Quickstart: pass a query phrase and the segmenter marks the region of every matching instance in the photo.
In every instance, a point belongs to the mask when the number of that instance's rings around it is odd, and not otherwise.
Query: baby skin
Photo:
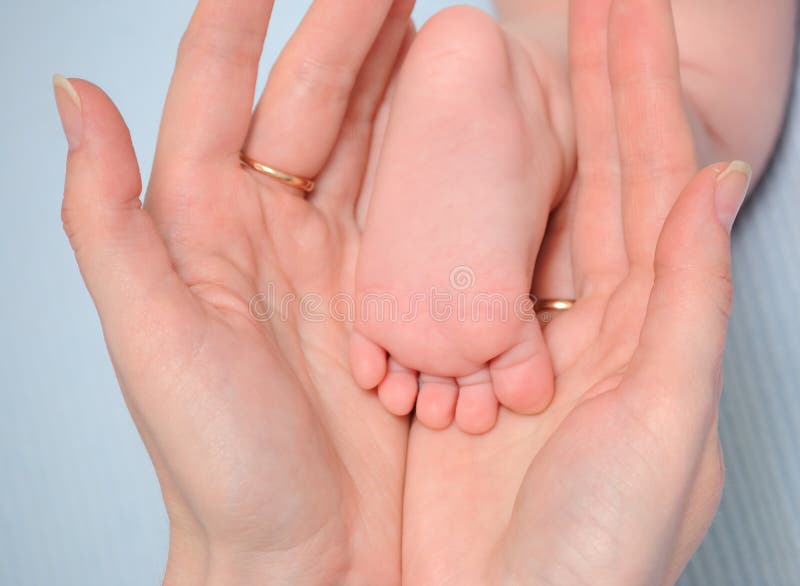
[[[384,408],[401,417],[416,408],[416,418],[431,429],[444,429],[454,422],[466,433],[483,434],[495,425],[500,405],[520,414],[535,414],[545,409],[554,395],[553,366],[529,297],[535,264],[550,213],[570,189],[578,162],[572,123],[567,51],[567,0],[512,0],[497,3],[502,25],[476,8],[450,8],[431,19],[420,31],[406,58],[393,95],[356,272],[356,289],[359,313],[351,341],[351,366],[356,382],[365,389],[376,388]],[[778,134],[789,86],[792,45],[794,3],[787,0],[762,8],[758,0],[732,0],[723,7],[719,3],[675,0],[673,7],[682,54],[681,61],[686,100],[700,163],[747,157],[758,173],[764,168]],[[731,55],[716,47],[750,38],[755,54],[744,55],[731,70]],[[748,111],[756,96],[740,97],[749,88],[761,97],[759,112]],[[760,13],[767,31],[760,35],[750,29]],[[737,15],[731,4],[743,4],[757,14]],[[769,92],[747,75],[760,75]],[[783,10],[782,20],[766,13]]]

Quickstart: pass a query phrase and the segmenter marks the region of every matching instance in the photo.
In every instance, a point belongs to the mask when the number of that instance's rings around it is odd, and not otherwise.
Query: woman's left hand
[[[273,2],[269,0],[201,0],[181,44],[165,111],[145,207],[141,208],[138,166],[125,123],[107,96],[89,82],[58,80],[57,95],[70,145],[63,212],[64,224],[98,311],[123,394],[154,463],[170,520],[170,548],[166,584],[399,584],[401,508],[408,424],[385,413],[373,395],[356,387],[347,366],[348,328],[343,319],[332,319],[319,299],[352,292],[352,275],[360,238],[355,215],[373,140],[376,115],[399,59],[413,32],[409,24],[412,0],[317,0],[275,66],[254,116],[252,110],[259,60]],[[306,200],[302,193],[240,165],[242,147],[252,157],[286,172],[317,179],[317,190]]]
[[[475,438],[453,429],[437,433],[415,424],[411,430],[404,512],[404,572],[410,584],[658,584],[674,582],[706,532],[718,504],[724,477],[717,427],[722,355],[731,300],[729,230],[750,181],[747,166],[723,164],[698,172],[689,125],[683,107],[677,49],[669,0],[572,0],[569,49],[580,162],[576,186],[554,220],[534,292],[541,297],[575,298],[577,304],[544,329],[556,370],[556,399],[547,412],[532,418],[503,413],[494,432]]]

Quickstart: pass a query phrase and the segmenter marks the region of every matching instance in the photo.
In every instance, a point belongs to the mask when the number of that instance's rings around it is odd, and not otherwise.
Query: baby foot
[[[486,14],[474,8],[458,7],[442,12],[424,25],[406,59],[395,92],[357,266],[356,287],[360,313],[351,342],[351,366],[356,381],[364,388],[377,388],[381,403],[395,415],[407,415],[415,406],[418,421],[437,430],[456,422],[467,433],[484,433],[495,425],[500,404],[516,412],[530,414],[544,410],[553,396],[553,375],[549,355],[529,299],[533,269],[551,208],[560,191],[564,165],[560,144],[548,118],[547,98],[529,56]]]

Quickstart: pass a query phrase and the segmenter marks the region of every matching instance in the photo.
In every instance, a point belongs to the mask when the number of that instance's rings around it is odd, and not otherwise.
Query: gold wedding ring
[[[548,299],[539,299],[534,296],[534,311],[538,320],[543,327],[549,324],[558,315],[570,309],[575,305],[576,301],[571,299],[556,298]]]
[[[292,175],[275,169],[257,161],[249,157],[243,153],[240,153],[240,160],[242,164],[261,174],[288,186],[299,189],[307,193],[312,192],[315,188],[315,182],[311,180]]]
[[[534,308],[536,313],[544,312],[557,313],[569,310],[575,305],[575,300],[567,299],[537,299]]]

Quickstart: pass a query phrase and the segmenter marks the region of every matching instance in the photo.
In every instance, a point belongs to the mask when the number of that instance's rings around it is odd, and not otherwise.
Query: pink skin
[[[255,321],[248,304],[271,283],[279,295],[348,292],[360,238],[353,211],[368,158],[373,123],[395,66],[410,41],[409,17],[413,2],[318,0],[280,57],[255,114],[251,116],[258,61],[273,2],[262,0],[229,1],[201,0],[180,46],[175,73],[167,100],[146,206],[142,207],[137,163],[125,123],[108,97],[97,87],[81,80],[59,81],[56,95],[71,143],[62,218],[83,275],[96,304],[124,396],[152,458],[170,518],[170,552],[165,584],[345,583],[357,579],[369,584],[397,584],[400,576],[401,502],[408,424],[387,414],[373,396],[356,387],[346,365],[348,329],[342,322],[310,323],[293,306],[286,320]],[[320,179],[311,204],[289,188],[242,168],[238,154],[244,144],[249,155],[291,172]]]
[[[357,299],[364,312],[356,326],[350,357],[354,376],[364,389],[376,387],[386,409],[398,416],[407,415],[416,404],[418,420],[438,430],[454,421],[467,433],[485,433],[495,425],[499,404],[521,413],[542,412],[552,399],[552,366],[538,323],[531,312],[527,321],[517,303],[528,296],[538,249],[544,234],[547,216],[573,173],[563,153],[562,140],[549,115],[548,97],[535,73],[535,63],[519,42],[506,36],[494,20],[481,11],[467,8],[434,16],[420,31],[405,61],[391,103],[391,111],[379,161],[356,274]],[[425,296],[412,319],[382,319],[365,301],[376,296],[398,300],[401,313],[413,307],[416,293]],[[450,297],[451,316],[437,317],[433,289]],[[491,295],[508,315],[481,306]],[[466,308],[459,317],[457,299]]]
[[[563,0],[510,0],[499,3],[503,29],[482,12],[470,9],[448,10],[424,25],[404,65],[394,96],[364,235],[366,245],[358,263],[356,289],[360,303],[369,295],[391,296],[404,312],[415,295],[435,288],[455,296],[486,293],[505,295],[507,307],[527,292],[544,233],[544,221],[571,185],[577,155],[567,62],[567,2]],[[364,388],[378,387],[378,397],[390,413],[404,417],[415,407],[418,421],[434,429],[444,429],[454,420],[463,431],[482,434],[494,426],[500,404],[517,413],[532,414],[542,411],[552,399],[552,366],[539,329],[518,319],[435,319],[423,309],[411,320],[381,320],[366,309],[357,324],[351,350],[351,363],[356,381]],[[742,156],[754,162],[757,175],[764,169],[782,118],[788,85],[794,2],[780,0],[777,7],[741,0],[723,7],[715,3],[675,0],[674,11],[681,52],[680,71],[696,155],[701,163]],[[477,284],[465,292],[454,289],[447,279],[454,267],[468,267]],[[566,297],[560,285],[548,293],[545,270],[539,268],[536,295]],[[669,211],[670,198],[654,202],[664,215]],[[731,44],[748,40],[734,56]],[[597,234],[596,247],[607,244],[602,234]],[[760,103],[757,112],[748,112],[749,104]]]
[[[716,428],[719,368],[730,301],[728,227],[741,199],[746,175],[719,173],[723,166],[705,170],[677,197],[696,170],[678,86],[672,83],[647,92],[654,80],[675,79],[677,53],[665,0],[615,0],[609,23],[609,0],[575,0],[572,21],[572,75],[580,165],[578,186],[564,204],[575,212],[556,222],[545,241],[540,265],[545,275],[570,275],[567,280],[542,281],[540,286],[579,298],[578,306],[546,328],[555,370],[557,394],[551,409],[536,418],[502,413],[495,432],[475,438],[453,429],[434,433],[389,416],[372,395],[357,388],[346,365],[349,330],[339,322],[308,323],[294,310],[288,321],[254,322],[247,302],[270,281],[282,292],[350,293],[359,245],[361,174],[367,166],[376,113],[408,28],[409,4],[362,0],[318,0],[276,67],[254,118],[251,109],[259,54],[272,3],[266,0],[242,0],[233,11],[224,0],[201,0],[181,47],[166,108],[147,206],[142,209],[137,163],[124,121],[107,96],[86,81],[59,82],[55,92],[70,144],[63,211],[64,225],[98,312],[127,404],[153,460],[170,520],[170,549],[165,584],[373,584],[664,583],[674,579],[701,539],[716,506],[723,477]],[[237,153],[245,142],[251,155],[321,180],[311,201],[239,167]],[[668,221],[650,202],[656,193],[672,208]],[[652,146],[652,133],[670,129],[669,142]],[[623,72],[639,71],[643,84],[625,83]],[[598,248],[593,228],[604,225],[606,244]],[[571,244],[567,258],[556,253],[564,236]],[[610,69],[606,68],[606,40],[613,49]]]
[[[575,0],[571,5],[569,58],[578,156],[577,182],[550,226],[537,267],[536,292],[575,297],[578,304],[544,329],[556,376],[554,401],[544,414],[525,418],[503,410],[494,431],[481,437],[468,436],[453,428],[436,432],[414,422],[410,437],[404,516],[404,556],[409,584],[673,584],[704,536],[718,504],[724,478],[717,423],[725,329],[732,300],[728,230],[749,179],[746,166],[715,165],[696,174],[695,145],[678,75],[680,64],[668,0]],[[786,64],[775,94],[761,89],[766,104],[752,115],[767,123],[784,105],[791,39],[773,44],[774,60]],[[794,9],[781,15],[793,23]]]
[[[768,3],[757,0],[730,0],[723,2],[711,0],[672,0],[675,32],[680,50],[680,72],[698,156],[701,164],[739,157],[751,162],[756,179],[763,173],[781,127],[791,81],[797,0],[774,0]],[[539,45],[565,68],[567,63],[567,25],[570,0],[494,0],[502,26]]]

